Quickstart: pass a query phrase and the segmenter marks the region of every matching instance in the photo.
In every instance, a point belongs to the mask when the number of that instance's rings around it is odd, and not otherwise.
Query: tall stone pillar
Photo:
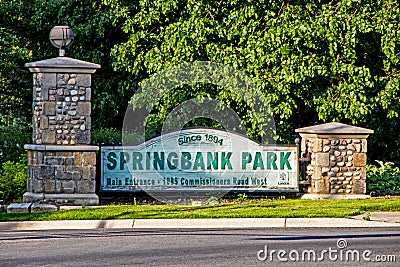
[[[296,129],[302,138],[301,145],[301,153],[303,158],[309,158],[309,163],[307,167],[307,174],[311,176],[311,183],[308,189],[311,198],[362,198],[366,191],[366,167],[367,137],[374,131],[367,129],[334,122],[314,126]]]
[[[97,205],[99,201],[95,191],[96,153],[99,147],[90,145],[91,133],[91,76],[101,65],[65,57],[58,57],[51,59],[24,64],[33,74],[33,144],[25,145],[25,148],[28,152],[28,179],[27,192],[23,196],[24,202],[47,203],[62,205]]]

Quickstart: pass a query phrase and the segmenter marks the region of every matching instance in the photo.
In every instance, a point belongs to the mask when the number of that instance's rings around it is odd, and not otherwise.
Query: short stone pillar
[[[60,205],[98,205],[99,201],[98,197],[95,193],[96,157],[97,146],[90,146],[91,112],[91,76],[101,65],[65,57],[56,58],[25,64],[33,74],[33,144],[25,145],[25,149],[28,150],[28,178],[27,191],[23,198],[24,202],[43,203],[48,203]]]
[[[366,193],[366,167],[367,137],[374,131],[367,129],[348,125],[334,122],[314,126],[297,129],[295,130],[301,135],[301,157],[310,159],[307,168],[307,175],[311,176],[311,183],[308,189],[308,193],[320,196],[325,195],[329,198],[343,197],[343,195],[355,198],[360,197]]]

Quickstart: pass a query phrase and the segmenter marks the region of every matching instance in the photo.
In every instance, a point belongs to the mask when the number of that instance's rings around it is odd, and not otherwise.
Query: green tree
[[[386,0],[374,1],[281,1],[195,1],[163,0],[131,2],[108,0],[104,2],[111,7],[112,17],[121,22],[123,31],[129,36],[128,40],[115,46],[112,50],[114,68],[119,71],[128,71],[142,80],[168,67],[187,61],[211,61],[230,65],[252,77],[266,97],[277,123],[278,141],[293,143],[295,128],[330,121],[339,121],[375,129],[376,133],[371,138],[373,158],[399,157],[398,110],[399,106],[399,37],[398,24],[400,13],[399,2]],[[160,122],[167,112],[156,112],[173,109],[174,101],[162,101],[154,114]],[[183,102],[188,95],[175,93],[174,98],[178,97],[178,102]],[[192,92],[199,92],[198,88],[192,87]],[[393,153],[387,153],[390,147]]]
[[[48,34],[54,25],[68,25],[72,27],[76,35],[75,44],[66,52],[68,56],[101,64],[102,68],[93,77],[93,127],[121,127],[127,103],[139,86],[154,74],[180,63],[194,61],[209,61],[225,64],[243,72],[254,80],[259,91],[263,92],[276,121],[278,141],[284,143],[292,143],[295,137],[294,128],[332,121],[338,121],[375,129],[369,140],[369,158],[387,161],[400,161],[399,88],[399,34],[398,25],[400,10],[398,1],[382,0],[357,0],[329,1],[320,0],[276,1],[269,0],[253,1],[163,0],[145,1],[108,0],[100,1],[74,0],[10,0],[0,2],[0,55],[3,60],[0,70],[0,114],[3,125],[19,121],[30,121],[30,109],[25,108],[31,99],[31,74],[23,67],[23,63],[57,56],[57,51],[49,45]],[[234,109],[242,118],[252,137],[257,139],[257,120],[247,112],[249,108],[243,100],[225,88],[201,84],[189,84],[164,96],[149,117],[150,135],[159,134],[161,122],[176,105],[194,97],[219,99]],[[206,120],[200,120],[192,125],[211,123]]]
[[[136,82],[131,75],[127,75],[127,72],[114,71],[111,65],[110,50],[114,45],[124,41],[126,38],[119,26],[118,21],[114,21],[110,14],[110,7],[106,6],[100,1],[74,0],[35,0],[32,10],[32,18],[28,20],[32,26],[36,27],[36,31],[42,33],[43,38],[41,40],[46,48],[46,54],[39,59],[57,56],[57,51],[48,43],[48,34],[51,28],[57,25],[68,25],[73,29],[75,37],[74,43],[66,52],[66,56],[72,57],[101,64],[101,69],[96,72],[93,77],[93,100],[92,104],[93,112],[93,123],[94,127],[120,127],[126,108],[131,93],[127,94],[131,86],[135,87]],[[116,26],[111,25],[113,20]]]
[[[111,18],[109,7],[104,5],[101,1],[71,0],[10,0],[8,1],[0,1],[0,31],[2,38],[0,42],[0,55],[7,55],[5,64],[10,64],[2,69],[9,79],[5,82],[1,81],[0,87],[7,91],[5,102],[9,103],[15,99],[20,99],[20,105],[3,105],[4,109],[8,109],[14,112],[22,111],[26,121],[31,121],[31,110],[26,108],[31,100],[32,79],[28,70],[23,67],[24,63],[58,56],[57,51],[50,43],[48,37],[51,28],[57,25],[67,25],[73,28],[76,43],[67,50],[66,55],[72,57],[101,64],[102,68],[96,72],[93,78],[93,125],[101,127],[120,127],[127,103],[132,94],[127,92],[131,87],[135,87],[136,80],[125,72],[115,72],[111,66],[110,51],[113,46],[125,40],[125,36],[119,26],[118,22]],[[3,32],[9,34],[4,36]],[[116,23],[114,27],[112,21]]]
[[[4,162],[2,170],[0,173],[0,203],[9,203],[15,201],[20,201],[24,195],[22,194],[26,192],[27,169],[26,164],[26,160],[24,159],[16,162],[10,161]]]
[[[23,69],[23,64],[32,59],[32,53],[26,45],[27,39],[19,31],[16,27],[11,27],[12,23],[15,23],[19,20],[15,14],[15,6],[10,2],[4,3],[0,1],[0,84],[0,125],[14,125],[25,124],[31,111],[24,108],[30,104],[32,95],[30,83],[32,81]]]

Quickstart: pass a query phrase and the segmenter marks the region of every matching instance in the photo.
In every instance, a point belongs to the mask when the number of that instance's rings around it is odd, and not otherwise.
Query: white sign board
[[[226,190],[271,191],[298,191],[298,159],[296,146],[281,146],[275,145],[263,146],[243,136],[230,132],[220,130],[204,128],[198,128],[179,131],[163,135],[136,146],[107,146],[101,148],[101,169],[102,173],[100,190],[105,191],[123,190],[121,191],[150,190],[160,191],[167,190]]]

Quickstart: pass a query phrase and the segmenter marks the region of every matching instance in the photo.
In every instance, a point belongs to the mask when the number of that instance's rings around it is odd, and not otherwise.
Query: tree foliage
[[[277,1],[267,0],[251,1],[229,0],[225,1],[193,0],[140,0],[136,1],[118,0],[91,1],[79,0],[11,0],[0,3],[0,31],[1,35],[0,52],[7,59],[0,75],[0,91],[7,91],[8,95],[2,92],[0,101],[1,115],[8,109],[29,119],[22,107],[30,99],[30,79],[23,83],[19,77],[29,77],[29,73],[21,67],[22,61],[37,60],[56,56],[57,51],[48,44],[48,33],[53,26],[66,24],[72,27],[76,36],[75,44],[66,52],[68,56],[102,64],[102,69],[97,72],[93,80],[93,118],[95,127],[120,127],[127,103],[137,88],[154,74],[183,62],[208,61],[229,65],[251,77],[266,99],[276,121],[278,141],[284,143],[292,143],[295,136],[293,129],[335,120],[376,130],[369,140],[369,158],[398,162],[400,158],[400,127],[399,123],[400,33],[398,23],[400,16],[400,7],[398,1],[386,0],[353,0],[333,1],[317,0]],[[237,112],[251,131],[256,132],[258,121],[247,113],[248,107],[245,102],[227,88],[201,84],[190,84],[165,94],[151,113],[148,123],[153,135],[159,133],[161,123],[176,105],[194,97],[202,97],[220,100]],[[21,75],[12,75],[11,69],[19,71]],[[16,87],[8,90],[10,84]]]
[[[399,2],[386,0],[376,1],[267,1],[161,1],[140,1],[133,3],[110,0],[106,3],[113,7],[113,15],[123,21],[122,28],[129,38],[126,42],[116,45],[111,52],[114,60],[113,65],[116,70],[124,70],[140,77],[156,73],[170,66],[187,61],[211,61],[226,64],[244,72],[254,80],[265,95],[276,120],[279,142],[292,142],[295,128],[324,122],[339,121],[375,129],[370,148],[376,158],[398,156],[399,137],[398,133],[399,87],[399,31],[398,24],[400,13]],[[171,109],[175,103],[163,103],[163,109]]]
[[[26,73],[22,68],[24,63],[31,59],[31,51],[25,47],[23,37],[18,35],[18,32],[6,25],[0,24],[0,97],[0,125],[17,125],[24,122],[24,119],[27,118],[30,111],[25,108],[31,101],[31,95],[28,85],[31,81],[30,77],[26,75]],[[3,14],[0,11],[0,16],[4,18]]]
[[[57,25],[67,25],[73,28],[75,36],[75,43],[66,51],[68,56],[101,64],[102,68],[93,76],[93,92],[95,96],[93,100],[93,125],[98,126],[119,126],[124,114],[128,100],[132,93],[126,93],[129,88],[125,83],[135,84],[135,80],[129,76],[113,70],[111,66],[110,51],[114,45],[124,40],[125,36],[119,28],[117,24],[113,26],[111,22],[110,11],[101,1],[71,0],[26,0],[22,1],[16,0],[0,1],[0,29],[14,34],[12,40],[20,46],[19,50],[9,52],[10,48],[7,41],[0,41],[0,54],[8,53],[11,64],[2,68],[9,78],[8,85],[2,82],[2,86],[8,91],[7,101],[8,102],[24,93],[20,106],[16,105],[9,105],[10,109],[16,111],[24,111],[22,119],[31,121],[31,111],[22,107],[31,101],[32,80],[29,71],[23,67],[24,63],[58,56],[57,51],[50,43],[48,37],[51,28]],[[19,73],[11,72],[12,67],[18,69]]]
[[[366,179],[367,187],[367,194],[375,196],[400,195],[400,169],[393,164],[395,163],[389,162],[384,163],[381,161],[377,161],[378,166],[374,165],[367,165],[367,181]]]
[[[2,169],[0,173],[0,203],[5,203],[7,204],[15,201],[19,201],[22,199],[23,195],[26,191],[27,169],[26,162],[25,158],[16,162],[10,161],[5,162]]]

